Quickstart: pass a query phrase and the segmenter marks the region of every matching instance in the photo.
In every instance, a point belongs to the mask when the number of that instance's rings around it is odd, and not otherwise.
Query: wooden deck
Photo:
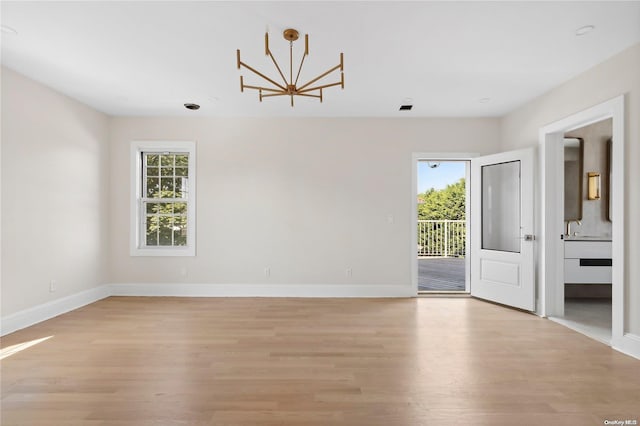
[[[419,291],[465,291],[465,258],[452,258],[454,257],[443,258],[439,257],[433,258],[418,258],[418,285]]]

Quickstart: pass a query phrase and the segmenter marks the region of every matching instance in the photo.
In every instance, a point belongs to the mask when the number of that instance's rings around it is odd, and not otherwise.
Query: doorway
[[[611,315],[612,311],[611,274],[612,263],[611,252],[611,242],[612,224],[610,214],[610,188],[609,181],[611,140],[612,136],[612,119],[609,118],[566,132],[563,141],[564,185],[560,186],[564,189],[564,256],[560,261],[564,269],[564,315],[556,319],[568,326],[608,344],[611,339]]]
[[[462,159],[444,159],[436,157],[417,159],[415,168],[416,172],[415,187],[415,204],[416,242],[415,249],[417,288],[418,294],[441,293],[464,293],[469,291],[469,257],[467,251],[469,190],[468,179],[470,171],[470,161]]]
[[[624,333],[624,312],[625,306],[623,281],[624,261],[624,114],[624,97],[621,96],[544,127],[540,131],[540,143],[542,155],[541,210],[541,228],[544,238],[541,254],[541,274],[544,278],[541,297],[543,304],[541,314],[553,320],[617,348],[623,348],[632,344],[627,342]],[[564,139],[568,136],[581,136],[572,133],[606,120],[611,121],[610,171],[582,170],[583,184],[588,185],[589,173],[600,173],[600,185],[606,184],[611,196],[598,207],[608,209],[607,217],[611,220],[609,255],[599,253],[594,259],[578,250],[577,243],[593,243],[603,247],[607,244],[602,235],[594,235],[593,228],[565,220],[564,198],[565,190],[557,191],[559,182],[564,182]],[[575,295],[574,290],[567,288],[565,283],[575,281],[574,276],[592,278],[608,261],[611,266],[611,310],[588,307],[589,303],[578,304],[566,303],[566,296]],[[609,319],[609,335],[599,335],[588,323],[599,316]],[[586,202],[588,188],[582,188],[582,203]],[[584,267],[593,268],[581,275],[574,275]],[[570,321],[566,319],[567,314],[578,321]]]

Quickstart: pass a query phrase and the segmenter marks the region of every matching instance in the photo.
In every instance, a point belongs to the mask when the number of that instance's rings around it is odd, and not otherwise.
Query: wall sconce
[[[600,179],[600,173],[594,172],[588,172],[588,189],[587,200],[598,200],[601,198]]]

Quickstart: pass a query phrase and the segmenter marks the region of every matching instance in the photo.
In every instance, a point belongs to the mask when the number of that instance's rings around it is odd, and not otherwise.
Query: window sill
[[[183,257],[188,256],[195,257],[195,248],[191,247],[186,247],[184,248],[136,248],[131,250],[130,256],[135,257],[140,257],[144,256],[149,257]]]

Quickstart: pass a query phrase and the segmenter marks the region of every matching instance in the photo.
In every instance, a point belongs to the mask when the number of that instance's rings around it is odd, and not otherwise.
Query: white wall
[[[411,285],[411,209],[411,152],[468,152],[491,153],[498,149],[498,119],[315,119],[113,118],[110,141],[111,151],[110,270],[113,283],[160,283],[271,284],[391,285],[404,286]],[[129,155],[130,140],[194,140],[197,144],[197,256],[193,258],[145,258],[129,256]],[[271,267],[271,277],[264,277],[264,267]],[[344,272],[351,267],[354,275],[349,279]],[[393,224],[387,223],[390,215],[395,219]]]
[[[502,149],[513,149],[521,147],[538,145],[538,128],[625,93],[625,233],[625,287],[626,311],[625,327],[627,331],[636,335],[640,335],[640,254],[640,224],[637,219],[640,213],[640,192],[637,187],[640,180],[640,118],[640,44],[637,44],[538,98],[524,105],[503,117],[501,124]]]
[[[2,268],[1,273],[2,317],[95,287],[106,282],[108,208],[108,117],[6,68],[2,68],[2,193]],[[53,294],[48,290],[51,279],[57,280],[57,289]]]

